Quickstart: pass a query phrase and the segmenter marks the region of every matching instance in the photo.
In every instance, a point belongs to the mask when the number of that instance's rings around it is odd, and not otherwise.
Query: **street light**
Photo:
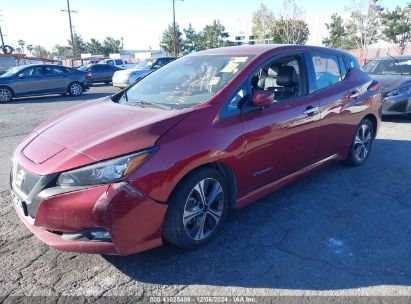
[[[173,4],[173,45],[174,57],[177,57],[177,42],[176,27],[175,10],[175,2],[178,1],[185,1],[183,0],[172,0]]]

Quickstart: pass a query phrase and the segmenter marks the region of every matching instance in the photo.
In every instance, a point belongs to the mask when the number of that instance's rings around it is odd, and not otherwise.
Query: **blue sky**
[[[72,9],[77,10],[79,14],[73,14],[73,23],[75,30],[87,40],[92,37],[102,39],[106,36],[124,37],[125,48],[132,49],[149,48],[147,47],[158,48],[161,34],[164,29],[172,20],[172,0],[118,0],[114,1],[104,0],[70,0]],[[50,48],[57,43],[65,44],[69,36],[67,15],[59,10],[66,8],[66,0],[44,0],[40,1],[18,0],[0,0],[0,6],[3,32],[8,35],[4,38],[8,44],[16,44],[18,39],[22,39],[31,44],[39,44]],[[283,0],[252,1],[238,0],[185,0],[176,3],[177,21],[182,27],[186,27],[190,21],[197,30],[215,19],[219,19],[234,36],[238,30],[249,31],[252,12],[263,2],[275,12],[281,8]],[[305,9],[312,36],[309,41],[312,44],[319,44],[325,32],[324,24],[334,11],[344,15],[344,7],[351,5],[351,0],[332,1],[328,0],[296,0],[297,3]],[[388,7],[405,4],[409,0],[381,0],[382,5]]]

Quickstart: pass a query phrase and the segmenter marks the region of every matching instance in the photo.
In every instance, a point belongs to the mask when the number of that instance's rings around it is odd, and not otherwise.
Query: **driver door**
[[[320,122],[319,103],[313,94],[308,93],[308,73],[303,53],[274,60],[269,60],[261,69],[267,71],[271,66],[271,72],[267,73],[258,72],[254,77],[251,93],[256,90],[267,90],[275,92],[277,97],[271,106],[264,108],[255,108],[249,103],[243,110],[241,115],[244,135],[246,141],[245,152],[245,158],[246,168],[249,179],[248,192],[291,174],[308,166],[315,161],[317,144],[319,139],[319,126]],[[288,83],[281,73],[294,70],[298,78]],[[265,87],[258,86],[263,84],[262,77],[264,78]],[[287,90],[295,93],[284,94]],[[255,76],[260,78],[256,81]]]
[[[44,89],[44,82],[43,78],[44,74],[44,66],[35,66],[33,67],[29,67],[21,71],[16,77],[16,83],[14,87],[14,92],[18,95],[31,95],[40,94]]]

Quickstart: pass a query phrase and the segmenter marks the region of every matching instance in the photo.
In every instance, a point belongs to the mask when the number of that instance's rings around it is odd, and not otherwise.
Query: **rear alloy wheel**
[[[348,157],[346,161],[349,165],[356,166],[360,166],[368,159],[372,146],[375,135],[374,127],[369,119],[365,119],[360,122],[357,128],[350,150]]]
[[[186,249],[193,249],[198,247],[209,241],[218,232],[224,221],[227,213],[228,205],[228,193],[225,181],[219,172],[212,169],[206,169],[198,172],[190,177],[183,183],[169,203],[170,205],[166,217],[164,235],[165,239],[176,246]]]
[[[13,96],[12,92],[9,88],[5,87],[0,87],[0,102],[7,102],[11,101]]]
[[[71,83],[68,89],[68,93],[72,96],[80,96],[83,92],[83,88],[81,84],[77,82]]]

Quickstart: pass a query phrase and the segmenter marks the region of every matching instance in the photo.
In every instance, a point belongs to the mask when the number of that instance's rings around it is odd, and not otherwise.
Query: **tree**
[[[173,25],[169,25],[162,35],[161,44],[162,49],[169,54],[173,54],[174,52],[174,32]],[[183,48],[183,35],[178,24],[176,24],[176,46],[177,54],[181,53],[181,52]]]
[[[86,43],[86,47],[85,50],[87,53],[94,54],[100,54],[104,53],[104,49],[102,45],[99,40],[95,39],[96,38],[91,38],[89,42]]]
[[[103,47],[104,55],[107,56],[112,53],[118,53],[122,52],[122,45],[121,40],[115,39],[112,37],[108,36],[104,39],[103,43]]]
[[[27,51],[30,53],[31,53],[33,49],[33,45],[29,44],[26,46]]]
[[[322,43],[326,46],[329,47],[341,49],[352,49],[356,47],[356,43],[348,34],[347,29],[343,21],[342,17],[335,13],[331,17],[332,22],[326,25],[327,29],[329,32],[329,36],[323,39]]]
[[[270,39],[274,36],[275,28],[275,16],[272,10],[271,10],[265,5],[261,2],[260,8],[253,12],[252,19],[252,34],[257,37],[258,43],[265,43],[266,39]]]
[[[53,47],[51,54],[54,57],[66,58],[71,56],[72,54],[72,52],[71,47],[57,44]]]
[[[379,0],[371,0],[365,1],[361,0],[355,0],[353,7],[347,9],[350,14],[350,18],[347,27],[348,36],[353,37],[357,47],[361,49],[361,53],[362,61],[366,61],[367,58],[369,45],[375,43],[379,40],[380,16],[382,12],[382,7],[378,4]]]
[[[273,39],[274,43],[295,44],[305,44],[308,39],[309,33],[308,24],[304,20],[304,12],[302,8],[295,3],[295,0],[284,0],[283,7],[278,16],[274,26],[275,30]]]
[[[400,55],[403,55],[408,47],[411,41],[411,3],[402,8],[398,6],[393,10],[384,12],[381,15],[381,23],[383,27],[382,33],[383,35],[383,39],[395,45],[398,49]]]
[[[74,57],[79,56],[79,54],[84,53],[86,46],[86,44],[81,36],[76,33],[74,33],[74,46],[75,52]],[[68,45],[72,48],[73,48],[72,41],[70,40],[68,40]]]
[[[183,42],[183,48],[185,52],[190,52],[197,49],[197,43],[198,35],[197,33],[190,23],[188,28],[187,29],[183,29],[184,35],[185,33],[185,38]]]
[[[225,28],[219,20],[214,20],[212,24],[204,27],[203,31],[199,33],[198,38],[198,48],[202,50],[213,48],[217,48],[225,45],[225,39],[229,37],[229,33],[225,32]]]
[[[24,40],[20,39],[21,40],[17,40],[19,41],[17,42],[20,47],[18,48],[20,48],[20,52],[23,53],[24,53],[24,48],[25,44],[26,44]]]
[[[32,53],[35,57],[42,58],[50,58],[52,57],[50,53],[47,50],[47,49],[42,46],[38,45],[33,47]]]

